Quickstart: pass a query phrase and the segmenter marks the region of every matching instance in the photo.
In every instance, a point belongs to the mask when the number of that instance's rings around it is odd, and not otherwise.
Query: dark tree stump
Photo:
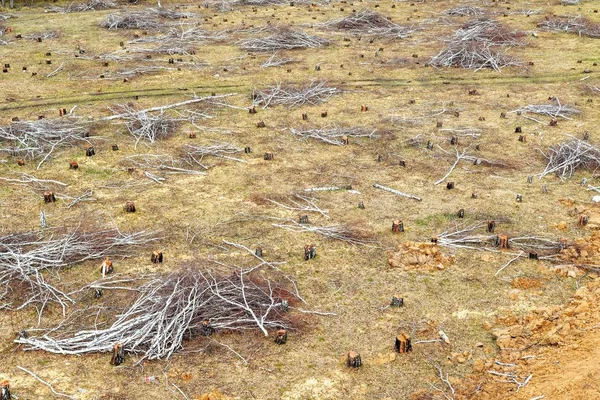
[[[78,163],[75,161],[71,161],[69,164],[69,169],[76,170],[79,168]]]
[[[437,244],[438,242],[438,238],[436,237],[432,237],[430,240],[431,243]]]
[[[406,167],[406,162],[404,160],[400,160],[399,162],[399,166],[404,167]]]
[[[59,108],[59,116],[62,117],[63,116],[63,112],[62,108]]]
[[[458,137],[452,136],[450,140],[450,144],[453,145],[458,145]]]
[[[256,108],[255,107],[255,106],[251,107],[247,110],[249,110],[249,114],[256,114],[257,112]]]
[[[324,118],[328,116],[328,115],[327,111],[323,111],[323,113],[322,111],[320,115],[322,115],[320,116]]]
[[[361,105],[361,112],[367,112],[368,110],[368,106],[366,105]]]
[[[315,71],[320,71],[321,69],[320,65],[316,65],[315,67]],[[293,6],[293,3],[292,4]]]
[[[457,214],[458,218],[464,218],[465,213],[464,208],[463,210],[462,208],[458,210]]]
[[[86,156],[90,157],[95,155],[95,150],[93,146],[90,146],[86,148]]]
[[[590,139],[590,133],[591,132],[587,131],[584,133],[583,140],[587,140],[586,141]]]
[[[251,147],[248,146],[244,148],[244,153],[246,154],[250,154],[251,152]]]
[[[579,218],[579,220],[578,225],[584,227],[582,226],[586,226],[588,224],[589,218],[587,215],[581,215]]]
[[[359,353],[355,351],[350,351],[347,355],[346,365],[351,368],[358,368],[362,366],[362,363],[361,358]]]
[[[210,336],[215,333],[215,331],[214,327],[211,326],[210,321],[206,320],[204,321],[202,321],[200,328],[200,335],[205,336]]]
[[[18,122],[21,120],[17,117],[12,117],[11,121],[14,122]]]
[[[349,140],[348,136],[343,135],[341,139],[342,139],[342,143],[343,145],[347,145],[349,144]]]
[[[394,220],[392,224],[392,232],[396,233],[403,232],[404,232],[404,228],[403,221],[399,220]]]
[[[68,114],[66,108],[64,108],[62,109],[63,115],[64,116],[66,116]]]
[[[309,220],[308,215],[303,215],[299,217],[299,223],[304,224],[308,224],[309,222]]]
[[[506,118],[506,114],[507,113],[503,112],[500,114],[500,118],[505,119]]]
[[[131,213],[132,213],[136,212],[136,208],[134,202],[132,201],[127,201],[124,207],[125,211]]]
[[[556,127],[558,124],[558,120],[556,119],[552,119],[549,124],[549,126]]]
[[[393,307],[402,307],[404,303],[403,302],[403,298],[398,295],[393,295],[391,301],[390,306]]]
[[[113,152],[114,151],[118,151],[119,149],[118,145],[116,144],[114,144],[111,146]]]
[[[528,176],[527,181],[530,185],[533,181],[533,176]]]
[[[515,133],[522,133],[522,128],[519,126],[518,125],[515,129]]]
[[[381,162],[383,161],[383,157],[382,155],[378,155],[377,162]]]
[[[447,189],[449,190],[454,189],[454,182],[448,182],[446,186]]]
[[[432,141],[429,140],[427,143],[427,149],[429,150],[433,150],[434,145]]]
[[[470,95],[477,95],[479,94],[477,90],[475,89],[471,89],[473,90],[469,90],[468,93]]]
[[[276,332],[275,340],[274,340],[276,344],[282,345],[286,343],[288,334],[286,330],[285,329],[281,329]]]
[[[94,292],[94,298],[97,299],[101,298],[103,294],[103,293],[102,289],[95,289]]]
[[[524,197],[520,194],[517,194],[516,197],[516,201],[518,202],[522,202],[523,198]]]
[[[191,139],[195,139],[197,136],[196,132],[190,132],[189,134],[189,138]]]
[[[313,244],[309,245],[305,245],[304,248],[304,260],[306,261],[315,258],[317,254],[316,251],[316,246]]]
[[[406,333],[403,332],[396,336],[394,347],[395,351],[399,353],[407,353],[412,351],[412,347],[411,340],[410,336]]]
[[[485,121],[485,117],[481,116],[477,119],[482,122]]]
[[[526,136],[522,135],[519,135],[518,140],[519,142],[526,143],[527,139],[526,140]]]
[[[255,250],[255,255],[258,257],[263,257],[263,249],[261,247],[257,247]]]
[[[162,263],[163,261],[163,255],[162,251],[153,251],[152,255],[151,256],[151,262],[156,264],[158,263]]]
[[[100,273],[101,271],[102,276],[105,276],[110,274],[114,272],[114,269],[112,261],[110,261],[107,257],[103,262],[101,266]]]
[[[487,229],[485,230],[489,233],[493,233],[495,228],[495,221],[493,220],[489,220],[487,224]]]
[[[25,161],[23,159],[19,159],[18,158],[17,163],[19,166],[23,166],[25,165]]]
[[[10,400],[12,399],[10,391],[10,384],[8,380],[2,380],[4,381],[0,381],[0,400]]]
[[[499,234],[496,239],[496,245],[501,249],[508,249],[509,247],[508,243],[508,239],[507,235],[501,234]]]
[[[365,206],[363,202],[362,201],[358,203],[358,208],[361,209],[365,209]]]
[[[111,359],[110,364],[114,366],[118,366],[124,362],[124,355],[125,357],[124,350],[122,344],[118,343],[116,343],[113,348],[112,358]]]
[[[529,259],[539,260],[538,259],[538,253],[534,252],[529,252]]]
[[[308,117],[307,113],[302,113],[302,120],[306,120],[304,121],[308,120]]]
[[[264,156],[264,160],[273,160],[274,158],[274,154],[272,153],[265,153]]]
[[[415,99],[411,99],[410,101],[409,99],[409,104],[416,104],[416,100]]]
[[[568,240],[565,238],[561,238],[559,241],[559,245],[561,250],[565,250],[568,246]]]
[[[262,128],[266,127],[266,125],[263,120],[258,120],[256,124],[257,128]]]
[[[56,199],[54,193],[51,191],[45,191],[43,194],[45,203],[52,203],[56,202]]]
[[[476,199],[478,198],[478,193],[476,192],[472,192],[471,198]]]
[[[443,124],[442,121],[437,121],[436,124],[436,128],[442,128]]]

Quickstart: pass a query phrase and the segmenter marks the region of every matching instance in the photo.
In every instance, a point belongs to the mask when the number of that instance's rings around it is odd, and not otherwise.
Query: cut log
[[[274,340],[276,344],[282,345],[286,343],[287,341],[288,334],[286,330],[285,329],[281,329],[276,332],[275,340]]]
[[[412,351],[412,347],[411,340],[410,336],[406,333],[403,332],[396,336],[394,347],[395,351],[399,353],[407,353]]]
[[[362,363],[361,358],[359,353],[355,351],[350,351],[347,355],[346,365],[351,368],[358,368],[362,366]]]

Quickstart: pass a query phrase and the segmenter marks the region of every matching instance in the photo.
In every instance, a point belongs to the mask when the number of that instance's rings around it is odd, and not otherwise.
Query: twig
[[[495,274],[495,276],[499,275],[500,273],[501,272],[513,262],[520,258],[523,255],[523,251],[520,251],[515,257],[511,259],[506,263],[499,269],[497,271]]]
[[[38,376],[34,373],[27,369],[20,366],[17,366],[17,368],[27,373],[43,384],[50,388],[50,389],[56,396],[69,398],[70,399],[75,400],[78,399],[74,396],[69,395],[59,392],[57,392],[51,384],[45,381]]]

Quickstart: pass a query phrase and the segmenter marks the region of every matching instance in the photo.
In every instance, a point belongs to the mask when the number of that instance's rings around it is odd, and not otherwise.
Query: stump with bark
[[[252,152],[251,147],[247,146],[244,149],[244,153],[246,154],[250,154]]]
[[[2,380],[4,381],[0,381],[0,400],[10,400],[12,399],[10,391],[10,384],[8,380]]]
[[[342,139],[342,143],[343,145],[347,145],[349,144],[349,140],[348,136],[344,135],[343,137],[342,135],[341,141]]]
[[[430,139],[427,143],[427,149],[429,150],[433,150],[434,145],[432,141]]]
[[[508,239],[507,235],[501,234],[499,234],[496,239],[496,245],[501,249],[508,249]]]
[[[256,124],[257,128],[262,128],[266,127],[266,125],[263,120],[258,120]]]
[[[312,259],[316,257],[316,246],[313,244],[309,245],[305,245],[304,248],[304,261]]]
[[[549,124],[549,126],[556,127],[558,123],[558,120],[556,119],[552,119]]]
[[[77,162],[75,161],[71,161],[69,164],[69,169],[76,170],[80,167],[79,166]]]
[[[261,247],[257,247],[255,250],[255,255],[258,257],[263,257],[263,249]]]
[[[526,136],[522,135],[519,135],[518,140],[519,142],[526,143],[527,139],[526,140]]]
[[[522,128],[519,126],[518,125],[515,129],[515,133],[522,133]]]
[[[309,220],[308,215],[301,215],[299,218],[299,223],[304,224],[308,224],[309,222]]]
[[[86,148],[86,156],[90,157],[94,155],[95,155],[95,150],[93,146],[90,146]]]
[[[464,218],[465,213],[464,209],[460,208],[462,209],[459,209],[457,214],[458,218]]]
[[[162,251],[153,251],[152,255],[151,256],[151,262],[156,264],[157,263],[162,263],[163,261],[163,255]]]
[[[453,145],[458,145],[458,137],[454,136],[452,136],[450,140],[450,144]]]
[[[264,160],[272,160],[274,159],[274,155],[275,154],[271,153],[268,152],[264,154]]]
[[[247,110],[249,110],[249,114],[256,114],[257,112],[255,106],[251,107]]]
[[[403,298],[399,295],[393,295],[391,301],[390,306],[393,307],[402,307],[403,305]]]
[[[394,220],[392,224],[392,232],[396,233],[403,232],[404,232],[404,226],[402,221],[400,220]]]
[[[101,265],[101,267],[100,271],[103,277],[114,272],[114,269],[112,261],[111,261],[107,258],[106,258]]]
[[[308,117],[307,113],[302,113],[302,120],[306,120],[304,121],[308,120]]]
[[[113,348],[112,357],[110,363],[110,364],[114,366],[118,366],[124,362],[124,357],[125,355],[123,346],[120,343],[116,343]]]
[[[368,106],[363,104],[362,106],[361,104],[361,112],[367,112],[368,110]]]
[[[43,194],[45,203],[51,203],[56,202],[56,199],[54,193],[51,191],[45,191]]]
[[[447,182],[446,188],[449,190],[454,189],[454,182]]]
[[[578,225],[584,227],[582,226],[586,226],[588,224],[589,218],[587,215],[581,215],[579,218],[579,220]]]
[[[276,344],[282,345],[286,343],[287,341],[288,334],[286,330],[285,329],[281,329],[276,332],[275,340],[274,340]]]
[[[132,201],[127,201],[124,207],[124,210],[127,212],[132,213],[136,212],[136,208],[134,202]]]
[[[19,159],[18,158],[17,163],[19,166],[23,166],[25,165],[25,161],[23,159]]]
[[[516,197],[516,201],[518,202],[522,202],[523,198],[522,194],[517,194]]]
[[[534,252],[529,252],[529,256],[528,254],[529,259],[538,260],[538,253]]]
[[[396,336],[394,347],[395,351],[399,353],[407,353],[412,351],[412,346],[410,337],[407,333],[403,332]]]
[[[361,209],[365,209],[365,206],[363,202],[362,201],[358,203],[358,208]]]
[[[98,299],[102,297],[103,293],[102,289],[95,289],[94,291],[94,295],[95,299]]]
[[[323,118],[327,117],[328,114],[327,111],[323,111],[322,113],[321,111],[321,117]]]
[[[487,224],[487,229],[486,229],[488,233],[493,233],[495,228],[495,221],[493,220],[489,220]]]
[[[362,363],[361,358],[359,353],[355,351],[350,351],[347,355],[346,365],[351,368],[358,368],[362,366]]]
[[[118,145],[116,144],[114,144],[110,147],[112,147],[112,151],[118,151],[119,149]]]
[[[211,326],[210,321],[206,320],[204,321],[202,321],[200,329],[200,335],[205,336],[211,336],[215,331],[215,329]]]
[[[189,138],[192,139],[198,138],[197,137],[196,132],[190,132],[189,134]]]

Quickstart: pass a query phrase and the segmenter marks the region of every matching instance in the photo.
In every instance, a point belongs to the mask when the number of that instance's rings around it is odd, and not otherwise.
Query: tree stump
[[[262,128],[266,127],[266,126],[263,120],[258,120],[256,124],[257,128]]]
[[[100,271],[103,277],[110,274],[114,272],[114,269],[112,261],[110,261],[107,257],[102,263]]]
[[[505,112],[501,112],[500,117],[500,118],[504,119],[506,118],[506,114]]]
[[[316,257],[316,246],[313,244],[309,245],[305,245],[304,248],[304,260],[306,261],[312,259]]]
[[[86,148],[86,156],[90,157],[95,155],[95,150],[93,146],[90,146]]]
[[[377,162],[381,162],[383,161],[383,157],[382,155],[378,155]]]
[[[478,193],[476,192],[472,192],[471,198],[476,199],[478,198]]]
[[[403,305],[403,298],[399,295],[393,295],[391,301],[390,306],[393,307],[402,307]]]
[[[443,124],[442,121],[437,121],[436,124],[436,128],[442,128]]]
[[[519,126],[518,125],[515,129],[515,133],[522,133],[522,128]]]
[[[94,298],[97,299],[101,298],[103,294],[103,293],[102,289],[95,289],[94,292]]]
[[[481,116],[479,116],[478,120],[482,122],[485,121],[485,117]]]
[[[62,117],[63,115],[63,109],[61,108],[59,108],[59,116]]]
[[[533,181],[533,176],[528,176],[527,181],[530,185]]]
[[[458,210],[457,214],[458,218],[464,218],[465,213],[464,208],[463,210],[462,208]]]
[[[404,160],[400,160],[399,162],[399,166],[404,167],[406,167],[406,162]]]
[[[274,155],[275,154],[271,153],[268,152],[264,154],[264,160],[272,160],[274,159]]]
[[[403,232],[404,232],[404,226],[402,221],[400,220],[394,220],[392,224],[392,232],[396,233]]]
[[[396,336],[394,347],[395,351],[399,353],[407,353],[412,351],[412,346],[410,337],[407,333],[403,332]]]
[[[249,114],[256,114],[257,112],[256,108],[254,107],[256,106],[253,106],[248,109],[249,110]]]
[[[526,143],[527,139],[526,140],[526,136],[522,135],[519,135],[518,140],[519,142]]]
[[[579,218],[579,220],[578,225],[584,227],[582,226],[586,226],[588,224],[589,218],[587,215],[581,215]]]
[[[45,191],[43,194],[45,203],[52,203],[56,202],[56,199],[54,193],[51,191]]]
[[[23,159],[19,159],[18,158],[17,163],[19,166],[23,166],[25,165],[25,161]]]
[[[302,120],[306,120],[304,121],[308,120],[308,117],[307,113],[302,113]]]
[[[487,229],[486,229],[488,233],[493,233],[495,228],[495,221],[493,220],[489,220],[487,224]]]
[[[438,242],[438,238],[436,237],[432,237],[430,240],[431,243],[437,244]]]
[[[524,197],[520,194],[517,194],[516,197],[516,201],[518,202],[522,202],[523,198]]]
[[[347,355],[346,365],[351,368],[358,368],[362,366],[362,363],[361,358],[359,353],[355,351],[350,351]]]
[[[152,255],[151,256],[151,262],[155,264],[164,262],[163,261],[163,255],[162,251],[153,251]]]
[[[111,359],[110,364],[114,366],[118,366],[124,362],[124,350],[122,344],[118,343],[116,343],[113,348],[112,358]]]
[[[304,224],[308,224],[309,222],[309,220],[308,215],[301,215],[299,218],[299,223]]]
[[[559,241],[559,245],[561,250],[565,250],[568,246],[568,240],[565,238],[561,238]]]
[[[281,329],[276,332],[275,340],[274,340],[276,344],[282,345],[286,343],[287,341],[287,337],[288,335],[286,330],[285,329]]]
[[[282,300],[280,304],[279,305],[279,309],[283,312],[288,312],[289,310],[289,304],[288,300]]]
[[[17,117],[12,117],[11,121],[14,122],[18,122],[21,120]]]
[[[197,136],[196,132],[190,132],[189,134],[189,138],[191,139],[195,139]]]
[[[261,247],[257,247],[255,250],[255,255],[258,257],[263,257],[263,249]]]
[[[327,111],[323,111],[323,113],[322,111],[320,115],[322,115],[320,116],[324,118],[327,117],[328,114]]]
[[[454,182],[448,182],[446,186],[447,190],[455,189],[454,188]]]
[[[507,235],[501,234],[499,234],[496,239],[496,246],[500,248],[501,249],[507,249],[509,248],[508,243],[508,239]]]
[[[316,65],[315,67],[315,71],[320,71],[321,69],[320,65]]]
[[[244,149],[245,154],[250,154],[251,152],[251,147],[247,146]]]
[[[538,259],[538,253],[534,252],[529,252],[529,256],[528,254],[529,259],[539,260]]]
[[[349,144],[349,140],[348,136],[343,135],[341,139],[342,139],[342,143],[343,145],[347,145]]]
[[[478,95],[478,91],[475,89],[471,89],[473,90],[469,90],[468,93],[470,95]]]
[[[590,139],[590,133],[591,132],[587,131],[584,133],[583,140],[587,140],[586,141]]]
[[[127,201],[124,207],[125,212],[132,213],[136,212],[136,208],[134,202],[132,201]]]
[[[453,145],[458,145],[458,137],[454,136],[452,136],[450,140],[450,144]]]
[[[362,201],[358,203],[358,208],[361,209],[365,209],[365,206],[363,202]]]
[[[558,120],[556,119],[552,119],[549,124],[549,126],[556,127],[558,123]]]
[[[0,400],[10,400],[12,399],[10,391],[10,384],[8,380],[2,380],[4,381],[0,381]]]
[[[69,169],[76,170],[79,168],[78,163],[75,161],[71,161],[69,164]]]
[[[363,104],[362,106],[361,104],[361,112],[367,112],[368,110],[368,106]]]
[[[427,143],[427,149],[429,150],[433,150],[434,145],[432,141],[430,139]]]
[[[200,328],[200,335],[205,336],[211,336],[215,331],[214,326],[213,328],[210,324],[210,321],[206,320],[204,321],[202,321]]]

